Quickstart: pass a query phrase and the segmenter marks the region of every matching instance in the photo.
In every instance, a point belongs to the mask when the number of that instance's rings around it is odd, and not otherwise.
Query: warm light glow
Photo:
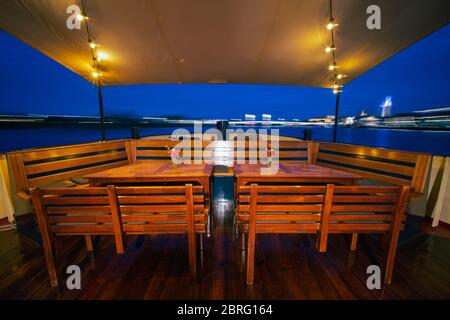
[[[334,49],[335,51],[335,47],[334,46],[330,47],[328,45],[325,49],[326,53],[329,53],[333,51]]]
[[[333,65],[329,65],[329,70],[332,71],[336,69],[337,68],[339,67],[335,64],[331,64]]]
[[[89,42],[89,44],[90,48],[95,49],[96,47],[101,46],[93,42]]]
[[[97,55],[97,59],[96,57],[97,61],[98,61],[101,62],[99,61],[105,60],[109,57],[108,56],[106,53],[102,52],[98,52]]]
[[[334,89],[333,92],[334,94],[338,94],[338,93],[342,92],[342,90],[336,89]]]
[[[79,15],[78,13],[77,18],[79,21],[88,20],[88,17],[80,14]]]
[[[337,26],[337,25],[334,21],[334,19],[330,19],[327,25],[326,24],[326,28],[329,30],[332,30],[333,28]]]
[[[96,71],[95,70],[92,74],[93,77],[96,78],[103,76],[101,75],[103,74]]]
[[[339,74],[335,77],[340,80],[341,79],[345,77],[347,77],[347,75]]]
[[[342,85],[338,84],[334,84],[333,87],[334,89],[338,89],[342,87]]]

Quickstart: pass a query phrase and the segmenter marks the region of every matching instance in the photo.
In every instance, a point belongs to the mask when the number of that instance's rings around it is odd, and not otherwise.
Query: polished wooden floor
[[[255,272],[255,285],[251,287],[245,285],[244,261],[240,249],[240,240],[233,237],[232,228],[232,217],[227,204],[216,206],[214,221],[213,236],[206,241],[202,267],[197,285],[190,282],[188,268],[186,236],[128,237],[126,254],[122,256],[115,255],[113,241],[107,237],[101,237],[95,245],[95,270],[85,251],[83,242],[77,238],[62,240],[59,260],[61,270],[71,264],[78,264],[82,271],[82,290],[68,290],[65,286],[64,273],[61,271],[60,290],[50,287],[42,249],[38,244],[14,231],[0,232],[0,299],[6,299],[313,299],[450,299],[450,230],[426,231],[418,234],[400,245],[392,284],[380,290],[368,290],[366,286],[366,266],[381,263],[381,254],[378,241],[370,236],[361,236],[356,253],[349,254],[349,239],[341,235],[331,236],[327,254],[319,254],[314,247],[314,239],[310,236],[301,235],[271,236],[262,235],[257,237]]]

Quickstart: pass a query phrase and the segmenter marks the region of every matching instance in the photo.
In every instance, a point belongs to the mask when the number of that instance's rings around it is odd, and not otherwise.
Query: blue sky
[[[335,98],[330,89],[290,86],[246,85],[133,85],[104,88],[105,111],[107,115],[118,115],[125,114],[141,116],[178,116],[200,118],[242,118],[244,113],[271,113],[276,118],[305,118],[333,114]],[[450,106],[450,64],[447,60],[450,56],[450,24],[389,59],[355,80],[345,87],[341,97],[341,115],[355,115],[363,109],[372,114],[379,114],[379,105],[385,96],[391,95],[393,99],[393,113],[406,112],[426,108]],[[96,87],[56,62],[4,32],[0,30],[0,91],[0,114],[45,114],[98,115],[98,101]]]

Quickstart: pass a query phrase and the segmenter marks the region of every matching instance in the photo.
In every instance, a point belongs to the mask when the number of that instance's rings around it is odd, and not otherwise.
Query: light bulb
[[[336,74],[336,78],[340,80],[341,79],[345,77],[347,77],[347,76],[342,74],[338,74],[337,76]]]
[[[94,71],[93,73],[92,71],[92,76],[95,78],[101,77],[102,75],[103,74],[96,71]]]
[[[336,26],[338,25],[335,23],[334,24],[334,20],[335,19],[331,18],[326,26],[326,28],[329,30],[331,30]]]
[[[330,47],[328,45],[325,49],[326,53],[329,53],[333,51],[334,49],[335,51],[335,47],[334,46]]]
[[[94,49],[99,46],[99,45],[93,42],[89,42],[89,44],[90,48]]]
[[[79,15],[78,13],[77,18],[79,21],[88,20],[88,17],[80,14]]]
[[[335,64],[331,64],[330,66],[329,64],[329,70],[332,71],[336,69],[337,68],[339,67]]]

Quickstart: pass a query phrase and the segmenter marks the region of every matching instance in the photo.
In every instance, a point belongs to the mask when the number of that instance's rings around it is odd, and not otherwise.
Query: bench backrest
[[[121,227],[119,215],[114,204],[114,187],[108,187],[68,188],[52,188],[42,189],[36,188],[32,190],[32,198],[41,231],[47,228],[50,235],[100,235],[121,233]]]
[[[28,192],[30,188],[45,185],[51,183],[65,180],[86,174],[124,165],[129,163],[126,147],[125,140],[117,140],[119,141],[99,142],[50,148],[34,149],[8,153],[8,159],[12,169],[16,186],[16,192]]]
[[[240,160],[251,161],[249,160],[265,159],[267,156],[267,151],[272,148],[277,149],[275,156],[284,161],[306,161],[311,160],[312,154],[309,149],[310,145],[313,150],[312,142],[299,141],[280,141],[276,144],[271,144],[270,140],[265,144],[259,144],[256,142],[250,142],[249,139],[240,141],[235,140],[229,141],[218,141],[211,144],[211,141],[197,141],[193,140],[189,141],[184,140],[178,149],[181,156],[192,161],[202,159],[210,161],[221,162],[227,162],[231,159],[235,161]],[[143,140],[130,141],[130,149],[134,150],[132,158],[134,161],[139,160],[170,160],[170,153],[167,148],[172,148],[178,145],[181,141],[163,140]],[[196,154],[195,151],[202,152]]]
[[[206,230],[206,224],[208,211],[205,207],[205,198],[204,191],[202,186],[193,186],[189,184],[185,186],[162,186],[140,187],[115,187],[119,208],[123,225],[124,232],[129,234],[170,233],[187,233],[189,228],[193,228],[192,232],[204,233]]]
[[[321,142],[320,141],[316,158],[318,164],[350,172],[356,173],[368,179],[383,181],[395,184],[411,186],[411,189],[415,192],[422,193],[425,185],[429,164],[431,160],[431,155],[408,152],[371,147]]]
[[[323,207],[326,186],[264,186],[253,184],[250,186],[240,186],[238,192],[238,219],[241,223],[248,224],[250,228],[254,227],[256,233],[316,233],[319,229],[319,224]]]
[[[407,198],[403,194],[409,192],[409,187],[405,186],[391,186],[383,187],[361,186],[327,186],[332,190],[326,195],[331,197],[331,206],[325,208],[324,213],[326,217],[329,233],[355,233],[378,232],[384,232],[389,231],[394,215],[399,208],[404,208],[398,213],[403,215]]]

